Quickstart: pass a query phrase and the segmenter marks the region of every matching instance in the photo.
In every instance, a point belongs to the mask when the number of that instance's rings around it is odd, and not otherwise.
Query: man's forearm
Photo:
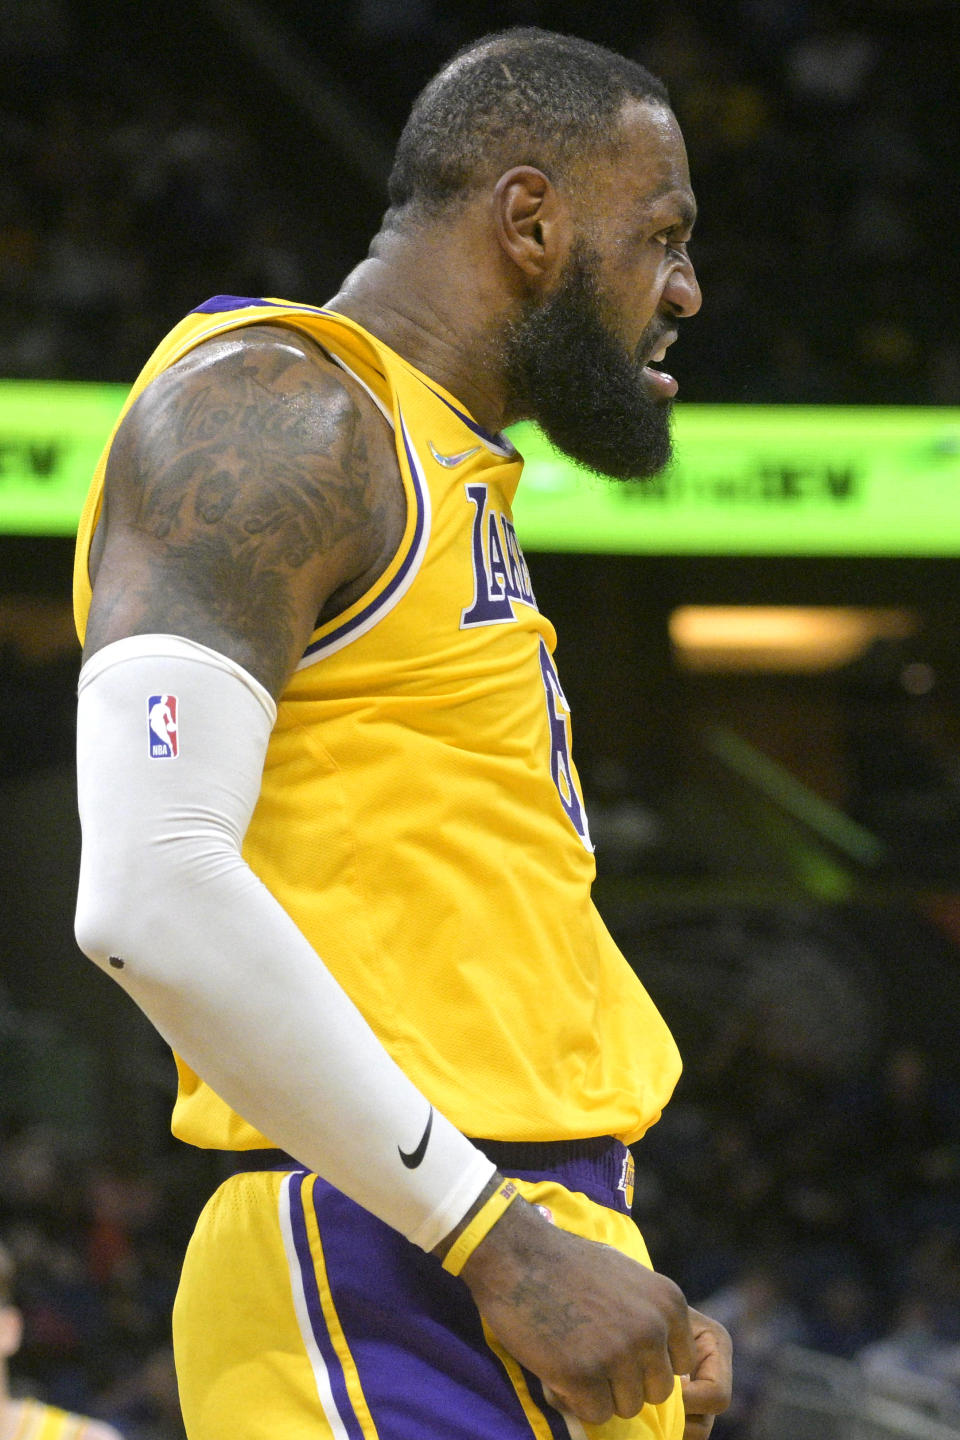
[[[80,947],[124,987],[175,1050],[240,1114],[271,1140],[426,1250],[438,1244],[468,1211],[495,1170],[490,1162],[431,1106],[393,1061],[296,925],[243,861],[239,849],[256,800],[274,711],[269,695],[244,670],[205,647],[172,637],[140,636],[109,645],[88,662],[81,675],[78,717],[78,782],[84,842],[77,924]],[[181,730],[176,757],[152,758],[147,741],[147,700],[177,694]]]

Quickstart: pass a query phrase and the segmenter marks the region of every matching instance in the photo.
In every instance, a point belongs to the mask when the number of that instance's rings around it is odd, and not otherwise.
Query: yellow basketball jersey
[[[10,1440],[83,1440],[90,1435],[93,1422],[83,1417],[31,1399],[16,1402],[17,1408]]]
[[[153,377],[210,336],[248,324],[282,324],[303,331],[366,387],[392,426],[408,507],[400,550],[374,586],[346,611],[316,630],[280,701],[258,804],[244,845],[245,858],[296,922],[400,1066],[449,1119],[470,1136],[506,1140],[549,1140],[610,1134],[631,1143],[657,1118],[680,1074],[677,1049],[661,1017],[609,935],[590,900],[594,860],[579,783],[570,755],[570,714],[554,663],[555,631],[538,609],[510,510],[523,463],[508,440],[485,432],[450,394],[360,327],[334,312],[284,302],[218,297],[187,317],[162,343],[133,387],[129,405]],[[238,1150],[269,1144],[181,1063],[173,1131],[192,1144]],[[99,510],[107,444],[82,517],[75,580],[76,619],[82,636],[90,601],[87,557]]]

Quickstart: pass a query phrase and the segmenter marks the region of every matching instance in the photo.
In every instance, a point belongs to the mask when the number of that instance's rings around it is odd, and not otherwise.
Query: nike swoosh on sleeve
[[[418,1168],[425,1156],[431,1132],[434,1112],[431,1106],[426,1126],[419,1142],[413,1152],[405,1152],[398,1146],[398,1152],[402,1162],[406,1168],[411,1169]]]

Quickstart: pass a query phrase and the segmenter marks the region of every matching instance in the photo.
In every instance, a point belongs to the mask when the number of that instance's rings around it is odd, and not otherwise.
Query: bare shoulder
[[[105,481],[103,515],[91,554],[94,594],[87,634],[86,655],[127,634],[174,633],[212,646],[244,665],[277,695],[321,613],[361,592],[389,562],[402,536],[406,509],[392,439],[383,418],[362,388],[339,370],[309,338],[283,327],[255,326],[208,340],[154,380],[131,408],[113,441]]]

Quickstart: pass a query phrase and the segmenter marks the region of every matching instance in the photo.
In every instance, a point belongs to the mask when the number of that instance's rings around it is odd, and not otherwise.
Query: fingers
[[[697,1349],[685,1298],[679,1288],[665,1277],[657,1275],[658,1286],[655,1302],[657,1322],[648,1321],[650,1328],[645,1344],[629,1351],[609,1366],[607,1373],[615,1413],[625,1419],[638,1414],[645,1403],[657,1405],[664,1403],[674,1391],[677,1375],[695,1373],[697,1364]]]
[[[676,1375],[696,1373],[697,1349],[685,1298],[679,1288],[665,1277],[656,1274],[655,1279],[659,1282],[656,1298],[657,1323],[651,1329],[647,1342],[638,1352],[635,1363],[639,1368],[643,1397],[651,1404],[663,1404],[673,1392]]]
[[[623,1418],[630,1418],[638,1414],[646,1400],[644,1380],[640,1369],[634,1360],[618,1367],[615,1373],[611,1374],[610,1387],[615,1414]]]
[[[563,1412],[571,1414],[583,1422],[596,1425],[605,1423],[614,1415],[624,1418],[631,1418],[639,1414],[645,1403],[658,1404],[669,1397],[674,1388],[675,1377],[670,1374],[666,1394],[662,1393],[658,1381],[656,1387],[656,1399],[649,1387],[649,1380],[644,1380],[644,1374],[635,1361],[624,1366],[609,1378],[585,1384],[571,1385],[568,1389],[551,1391],[545,1387],[547,1401]]]
[[[703,1415],[687,1414],[685,1418],[685,1426],[683,1434],[683,1440],[707,1440],[713,1428],[715,1417],[709,1414]]]
[[[632,1352],[623,1355],[617,1362],[609,1364],[604,1374],[594,1379],[556,1389],[551,1403],[574,1414],[579,1420],[594,1424],[602,1424],[615,1415],[626,1419],[638,1415],[646,1403],[661,1404],[673,1393],[676,1379],[665,1356],[665,1347],[662,1353],[651,1352],[642,1356]]]
[[[631,1418],[639,1414],[646,1403],[659,1404],[672,1393],[676,1378],[670,1373],[665,1382],[668,1387],[664,1394],[659,1373],[651,1386],[649,1369],[644,1370],[635,1356],[625,1359],[616,1366],[611,1366],[607,1375],[592,1380],[555,1388],[552,1392],[545,1386],[545,1395],[550,1403],[586,1423],[596,1425],[605,1423],[614,1415],[624,1418]]]
[[[664,1281],[669,1288],[668,1298],[663,1302],[667,1328],[667,1348],[672,1365],[671,1384],[673,1375],[696,1374],[699,1357],[689,1311],[685,1298],[679,1288],[670,1281]]]
[[[697,1380],[682,1381],[684,1407],[689,1415],[715,1415],[727,1409],[730,1402],[729,1391],[723,1384],[712,1380],[698,1378]]]
[[[548,1403],[566,1415],[575,1417],[582,1422],[594,1425],[603,1424],[614,1415],[614,1403],[610,1385],[605,1379],[594,1382],[571,1386],[568,1391],[552,1390],[545,1386],[544,1393]]]
[[[718,1360],[715,1369],[711,1358],[703,1363],[695,1377],[682,1380],[684,1405],[688,1413],[715,1415],[727,1409],[731,1399],[730,1366]]]
[[[644,1353],[641,1363],[642,1393],[647,1402],[654,1404],[662,1404],[672,1394],[675,1384],[675,1373],[665,1348],[657,1350],[648,1350]]]
[[[646,1343],[632,1350],[608,1370],[616,1414],[625,1417],[637,1415],[645,1402],[656,1405],[664,1403],[673,1392],[677,1375],[695,1373],[697,1353],[686,1301],[679,1287],[665,1277],[654,1275],[658,1285],[654,1302],[656,1320],[648,1318],[649,1328]]]
[[[715,1415],[722,1412],[729,1406],[732,1392],[732,1344],[729,1334],[722,1325],[692,1308],[689,1313],[694,1333],[697,1352],[697,1361],[690,1377],[683,1380],[683,1395],[685,1408],[690,1415]]]

